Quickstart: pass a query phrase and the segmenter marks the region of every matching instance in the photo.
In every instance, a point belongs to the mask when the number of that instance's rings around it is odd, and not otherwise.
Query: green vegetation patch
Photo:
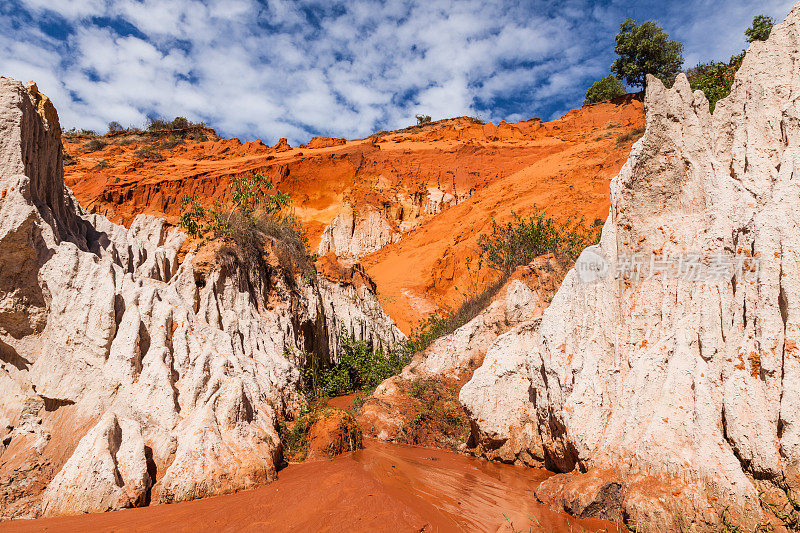
[[[342,332],[337,362],[329,363],[311,354],[305,354],[302,374],[307,393],[313,398],[336,396],[374,388],[386,379],[398,373],[410,362],[411,356],[407,343],[402,343],[397,347],[386,352],[375,350],[371,344],[357,340],[347,332]]]

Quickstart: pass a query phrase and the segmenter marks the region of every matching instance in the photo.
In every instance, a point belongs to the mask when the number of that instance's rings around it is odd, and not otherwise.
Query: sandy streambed
[[[290,465],[279,473],[278,481],[258,489],[195,501],[82,516],[0,523],[0,532],[48,531],[53,532],[113,531],[118,532],[277,531],[384,532],[441,531],[545,531],[549,532],[616,531],[616,526],[597,520],[577,520],[551,510],[536,502],[532,491],[550,475],[547,471],[496,464],[440,450],[396,445],[368,439],[365,449],[329,460]]]

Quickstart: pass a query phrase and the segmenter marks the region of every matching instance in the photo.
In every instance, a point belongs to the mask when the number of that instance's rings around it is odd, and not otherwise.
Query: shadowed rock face
[[[269,260],[257,274],[234,255],[206,247],[178,257],[185,235],[149,214],[137,217],[128,229],[82,210],[62,181],[60,128],[54,107],[35,87],[0,77],[0,443],[0,518],[101,511],[144,504],[185,500],[248,488],[273,479],[280,450],[275,417],[295,405],[299,374],[296,354],[303,349],[332,358],[342,329],[379,347],[393,344],[403,336],[383,312],[369,284],[356,285],[327,279],[307,279],[281,262]]]
[[[800,94],[800,4],[765,42],[752,43],[729,97],[719,103],[712,117],[702,91],[693,93],[682,74],[670,90],[653,77],[648,80],[646,100],[646,131],[611,187],[611,211],[599,246],[592,250],[609,260],[611,275],[594,283],[582,283],[576,270],[570,272],[538,327],[521,326],[498,339],[459,397],[472,419],[474,438],[486,448],[514,447],[514,452],[564,472],[589,470],[586,474],[557,476],[542,485],[537,496],[580,514],[599,508],[663,528],[675,528],[678,516],[701,527],[720,522],[720,511],[730,504],[729,517],[751,527],[762,517],[758,488],[776,492],[776,487],[800,490],[800,351],[800,111],[797,99]],[[743,271],[697,281],[669,275],[613,278],[619,256],[682,256],[697,252],[705,258],[743,256]]]

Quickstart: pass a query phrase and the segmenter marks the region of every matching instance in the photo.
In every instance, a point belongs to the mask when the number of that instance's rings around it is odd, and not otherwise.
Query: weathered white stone
[[[496,356],[491,350],[500,351],[493,345],[499,336],[517,326],[539,318],[548,304],[547,299],[557,288],[571,262],[567,257],[557,258],[550,254],[534,260],[531,264],[519,268],[512,277],[498,292],[489,306],[468,322],[453,332],[434,341],[428,348],[417,354],[399,375],[388,378],[377,387],[372,396],[363,406],[358,418],[359,422],[376,437],[383,440],[391,440],[401,433],[407,408],[403,393],[403,382],[434,377],[464,380],[487,358]],[[512,397],[519,391],[519,401],[528,402],[528,384],[525,377],[509,371],[506,394],[490,399],[492,403],[486,405],[487,409],[493,409],[496,402],[510,402]],[[517,454],[506,452],[507,447],[489,457],[515,460]],[[505,427],[506,439],[512,434],[510,427]],[[498,356],[502,358],[506,355],[501,352]]]
[[[653,521],[656,527],[672,528],[678,512],[701,527],[719,520],[722,509],[729,504],[732,518],[753,526],[761,516],[756,478],[800,491],[800,366],[797,348],[800,329],[800,126],[797,101],[800,92],[800,4],[765,42],[752,42],[729,97],[719,102],[712,116],[703,92],[692,92],[684,75],[680,75],[671,90],[652,77],[647,80],[646,131],[611,187],[611,210],[597,252],[609,260],[611,275],[594,283],[582,283],[576,271],[570,272],[537,329],[533,324],[515,329],[498,340],[459,397],[470,415],[479,449],[513,448],[509,452],[533,456],[554,469],[614,472],[621,488],[619,505],[629,517]],[[618,257],[636,254],[684,256],[692,252],[709,258],[739,254],[757,259],[746,261],[743,274],[696,281],[667,276],[613,279]],[[567,498],[570,484],[555,480],[547,486]],[[659,493],[652,488],[659,483],[676,489]],[[640,476],[651,476],[651,483],[639,483]]]
[[[105,511],[135,506],[143,503],[151,483],[147,468],[143,438],[138,423],[130,420],[120,419],[112,412],[103,416],[95,427],[81,439],[74,453],[49,485],[42,498],[44,514],[75,514]]]
[[[331,252],[343,257],[363,257],[389,244],[396,242],[400,239],[400,234],[377,209],[367,206],[356,213],[350,204],[344,204],[342,210],[324,230],[318,248],[318,254],[323,256]]]
[[[385,348],[403,338],[369,289],[304,275],[276,254],[265,265],[247,265],[235,252],[209,246],[189,253],[179,265],[179,250],[186,236],[157,218],[139,215],[128,229],[83,211],[64,186],[57,115],[48,100],[12,79],[0,78],[0,431],[4,442],[40,477],[55,476],[41,501],[44,514],[83,512],[141,505],[151,497],[153,501],[175,501],[239,490],[272,480],[281,449],[275,427],[279,413],[298,407],[298,353],[309,350],[320,357],[334,357],[341,330]],[[38,494],[26,494],[18,472],[6,471],[0,462],[0,487],[4,494],[0,516],[36,516]],[[141,454],[148,447],[160,482],[150,478]],[[67,463],[59,449],[74,449]],[[282,245],[272,241],[273,253]]]

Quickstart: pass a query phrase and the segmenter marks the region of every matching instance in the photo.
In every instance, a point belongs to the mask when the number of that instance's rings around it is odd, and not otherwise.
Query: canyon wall
[[[388,220],[379,210],[372,206],[363,206],[356,210],[349,203],[343,205],[341,211],[323,231],[318,248],[318,255],[336,254],[336,256],[361,258],[374,252],[387,245],[400,240],[401,234],[392,222]]]
[[[445,446],[459,443],[436,442],[436,427],[425,428],[432,439],[421,442],[409,442],[404,432],[420,415],[409,398],[409,388],[429,380],[436,380],[437,391],[444,397],[452,394],[454,408],[460,410],[457,400],[458,390],[483,362],[488,349],[499,336],[518,325],[539,319],[573,262],[568,256],[547,255],[537,258],[530,264],[517,269],[492,297],[488,305],[473,318],[452,332],[433,340],[429,346],[416,354],[402,372],[383,381],[359,410],[358,421],[365,434],[382,440],[397,441],[414,444]]]
[[[611,208],[599,246],[588,249],[568,275],[540,323],[522,324],[497,340],[459,396],[472,421],[474,451],[566,472],[543,483],[536,495],[575,514],[624,517],[665,530],[693,525],[703,530],[723,521],[738,522],[751,528],[767,517],[761,501],[787,502],[782,493],[800,490],[800,122],[800,4],[765,42],[752,42],[729,96],[718,103],[713,116],[703,92],[693,92],[682,74],[670,90],[652,76],[646,82],[646,132],[611,185]],[[650,270],[636,273],[629,262],[638,257]],[[696,273],[681,267],[693,262]]]
[[[191,499],[248,488],[272,480],[282,453],[276,428],[278,416],[298,408],[299,354],[304,351],[332,359],[342,330],[383,348],[394,344],[403,336],[381,309],[371,284],[323,277],[299,267],[276,240],[268,240],[262,264],[249,264],[233,249],[217,242],[186,250],[184,234],[151,215],[138,215],[127,228],[111,223],[102,215],[85,213],[63,183],[61,133],[55,108],[35,87],[0,77],[0,443],[0,518],[88,512]]]
[[[138,214],[151,214],[177,224],[183,194],[194,195],[207,206],[226,199],[229,175],[263,173],[292,198],[292,210],[307,231],[312,248],[322,256],[332,252],[344,257],[360,258],[379,288],[380,303],[406,333],[429,313],[460,305],[463,291],[475,288],[492,275],[486,267],[476,276],[465,268],[467,256],[474,256],[479,234],[491,231],[492,218],[503,224],[512,219],[512,211],[527,217],[538,207],[560,220],[584,217],[588,223],[602,223],[608,211],[608,183],[620,170],[644,122],[642,102],[629,96],[571,112],[549,123],[534,119],[513,123],[488,124],[463,116],[352,140],[318,138],[300,148],[270,147],[262,143],[217,138],[210,129],[183,138],[151,132],[132,132],[111,136],[65,135],[65,181],[85,209],[128,226]]]

